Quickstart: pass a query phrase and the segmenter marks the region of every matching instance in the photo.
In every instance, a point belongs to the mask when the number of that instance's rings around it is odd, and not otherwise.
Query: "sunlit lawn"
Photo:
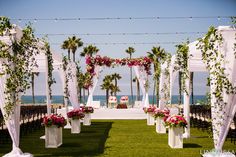
[[[184,140],[184,149],[172,149],[168,146],[167,142],[168,138],[167,134],[157,134],[155,131],[155,126],[147,126],[145,120],[97,120],[92,122],[92,126],[83,126],[81,134],[70,134],[70,130],[63,130],[63,145],[56,149],[48,149],[44,148],[44,141],[39,139],[40,136],[44,134],[44,129],[39,130],[25,136],[21,140],[21,149],[25,152],[29,152],[37,156],[85,156],[114,157],[118,156],[125,157],[123,156],[132,157],[171,157],[175,156],[188,157],[195,157],[200,156],[200,151],[213,149],[213,140],[209,138],[207,133],[202,131],[195,128],[191,128],[191,138]],[[11,150],[11,144],[10,143],[6,144],[0,144],[0,155],[3,155]],[[235,145],[229,141],[226,141],[224,149],[236,151],[236,145]]]

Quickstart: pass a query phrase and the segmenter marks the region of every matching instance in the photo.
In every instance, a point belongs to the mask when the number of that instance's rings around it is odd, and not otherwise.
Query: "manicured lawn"
[[[26,136],[21,139],[21,144],[20,148],[25,152],[29,152],[37,156],[85,156],[112,157],[120,156],[123,157],[171,157],[175,156],[188,157],[196,157],[200,156],[200,151],[213,149],[213,143],[212,139],[208,137],[207,133],[202,131],[195,128],[191,128],[191,139],[184,139],[184,149],[172,149],[168,146],[167,141],[167,134],[156,134],[154,126],[147,126],[145,120],[97,120],[92,122],[92,126],[83,126],[81,134],[70,134],[70,130],[63,130],[63,145],[56,149],[48,149],[44,148],[44,141],[39,139],[40,136],[44,134],[44,129],[39,130],[32,133]],[[0,144],[0,154],[1,156],[11,150],[11,144],[10,143],[6,144]],[[236,151],[236,145],[229,142],[231,141],[226,141],[224,149]]]

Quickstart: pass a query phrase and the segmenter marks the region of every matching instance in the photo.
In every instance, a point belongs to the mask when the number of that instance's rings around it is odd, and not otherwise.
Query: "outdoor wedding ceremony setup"
[[[191,157],[199,156],[206,157],[236,157],[236,16],[204,16],[168,17],[164,16],[152,17],[134,17],[80,18],[29,18],[14,18],[0,15],[0,155],[4,157],[63,156],[102,156],[106,157],[115,156],[151,156],[170,157],[174,156]],[[151,43],[145,42],[119,43],[115,42],[109,44],[122,48],[126,56],[104,52],[99,48],[103,45],[110,47],[108,42],[99,43],[95,37],[105,40],[103,36],[113,37],[117,36],[122,39],[126,36],[152,36],[156,35],[160,38],[172,34],[179,36],[189,34],[189,32],[141,33],[79,33],[38,33],[34,25],[40,26],[47,30],[45,23],[50,21],[56,23],[55,32],[59,30],[59,25],[71,22],[93,21],[95,25],[86,25],[86,27],[95,27],[96,23],[102,21],[124,22],[129,19],[131,25],[136,21],[149,21],[156,20],[156,22],[186,20],[191,21],[216,19],[222,24],[209,26],[202,32],[190,32],[190,34],[197,34],[198,38],[186,38],[181,42],[165,42],[174,45],[173,52],[168,51],[162,47],[163,42]],[[138,53],[135,47],[139,45],[151,45],[147,51]],[[67,36],[60,43],[52,38],[58,36]],[[85,41],[91,36],[95,36],[93,43]],[[205,90],[195,89],[195,87],[202,86],[203,82]],[[21,21],[30,22],[22,26]]]

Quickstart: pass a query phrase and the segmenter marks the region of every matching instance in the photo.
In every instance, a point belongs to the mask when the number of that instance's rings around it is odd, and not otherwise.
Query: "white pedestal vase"
[[[61,144],[62,146],[62,127],[60,127],[58,128],[57,126],[53,125],[49,127],[45,127],[45,137],[46,135],[45,142],[45,147],[48,148],[56,148],[60,146]]]
[[[183,148],[183,127],[171,127],[169,128],[168,139],[168,145],[172,148]]]
[[[166,133],[166,128],[164,123],[164,119],[163,121],[164,117],[157,117],[156,120],[156,132],[159,133]]]
[[[91,113],[85,113],[84,122],[83,120],[83,125],[90,126],[91,124]]]
[[[155,125],[155,120],[153,116],[151,115],[153,114],[147,113],[147,125]]]
[[[80,133],[81,132],[81,128],[80,119],[72,119],[71,122],[71,133],[73,134]]]

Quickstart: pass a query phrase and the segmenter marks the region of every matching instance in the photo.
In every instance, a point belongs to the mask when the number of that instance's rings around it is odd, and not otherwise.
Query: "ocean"
[[[94,101],[100,101],[101,105],[101,106],[105,106],[106,102],[106,96],[102,95],[96,95],[93,97]],[[59,103],[59,104],[63,103],[63,96],[55,95],[56,96],[52,96],[52,103],[56,104]],[[32,96],[28,96],[24,95],[23,97],[22,95],[22,100],[21,100],[23,104],[32,104]],[[35,96],[35,100],[36,104],[46,103],[46,96]],[[195,95],[194,98],[194,103],[198,103],[198,102],[206,100],[206,96],[204,95]],[[178,102],[178,95],[173,95],[172,98],[172,104],[177,104]],[[149,97],[149,103],[152,104],[153,98],[153,97],[151,94]],[[118,95],[117,97],[118,101],[120,99],[121,95]],[[129,96],[129,100],[131,100],[131,96]],[[136,96],[134,96],[134,100],[136,100]],[[155,97],[154,96],[154,101],[156,101]],[[87,96],[85,98],[87,101]],[[191,100],[190,101],[191,103]]]

